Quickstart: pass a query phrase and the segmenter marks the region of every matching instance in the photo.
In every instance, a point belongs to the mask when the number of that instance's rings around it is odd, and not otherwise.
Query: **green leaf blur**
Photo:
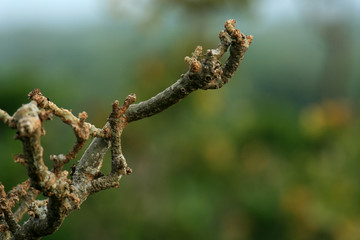
[[[134,2],[148,6],[132,13],[121,0],[109,0],[103,2],[103,20],[96,24],[56,27],[30,26],[0,31],[0,108],[12,113],[27,100],[27,94],[36,87],[59,106],[70,109],[75,113],[86,111],[89,115],[88,121],[99,127],[103,126],[111,110],[111,103],[116,99],[122,101],[129,93],[136,93],[139,102],[154,95],[174,82],[188,69],[183,59],[200,44],[205,48],[216,47],[218,34],[227,19],[236,18],[238,28],[245,33],[254,35],[254,40],[234,78],[221,89],[195,92],[173,107],[153,117],[129,124],[123,134],[123,151],[134,173],[121,179],[119,188],[100,192],[89,198],[80,209],[69,216],[57,233],[43,239],[208,239],[237,240],[345,240],[360,239],[360,146],[360,122],[358,106],[360,102],[360,20],[356,13],[354,0],[338,10],[340,0],[316,2],[294,0],[296,15],[276,10],[283,1],[197,1],[155,0]],[[25,168],[13,161],[11,155],[21,152],[21,142],[13,140],[14,131],[0,123],[0,179],[8,190],[27,178]],[[48,155],[68,152],[75,140],[71,129],[56,119],[45,123],[47,134],[42,140],[45,161],[51,166]],[[109,155],[105,161],[105,169],[110,170]]]

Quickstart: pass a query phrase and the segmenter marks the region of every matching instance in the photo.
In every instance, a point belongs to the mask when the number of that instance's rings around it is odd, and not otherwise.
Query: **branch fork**
[[[130,94],[125,100],[121,107],[119,107],[119,101],[115,101],[112,106],[112,112],[109,117],[108,120],[110,127],[111,156],[112,160],[111,174],[115,174],[126,175],[130,174],[133,171],[129,168],[128,168],[126,160],[122,152],[121,147],[121,135],[123,130],[127,123],[126,118],[124,114],[130,105],[136,101],[136,94]]]
[[[135,104],[136,96],[132,94],[128,95],[122,105],[117,100],[113,102],[111,112],[104,127],[99,129],[86,121],[88,117],[87,112],[82,112],[76,118],[70,110],[59,107],[37,89],[29,93],[30,103],[23,105],[11,116],[6,112],[0,109],[0,121],[12,128],[17,129],[16,138],[22,142],[23,150],[21,154],[13,155],[14,161],[20,163],[26,167],[29,179],[17,186],[6,194],[4,186],[0,183],[0,239],[39,239],[58,230],[65,218],[73,211],[80,208],[81,204],[92,194],[102,190],[119,186],[119,181],[123,175],[128,175],[133,171],[128,165],[121,148],[121,135],[126,125],[130,123],[153,115],[161,112],[184,98],[194,91],[200,89],[217,89],[228,83],[240,64],[253,38],[242,33],[235,28],[235,20],[228,20],[225,24],[225,29],[219,33],[220,43],[217,48],[207,50],[204,54],[201,46],[197,46],[191,56],[184,59],[189,65],[188,71],[184,74],[172,85],[148,100]],[[76,141],[68,153],[49,156],[54,163],[53,168],[49,170],[43,159],[43,150],[40,139],[45,133],[43,126],[44,121],[51,120],[52,116],[59,117],[63,122],[71,127],[76,137]],[[85,143],[91,137],[95,137],[91,143],[77,163],[73,163],[70,174],[62,167],[76,158]],[[111,152],[111,171],[106,175],[101,172],[104,157],[109,147]],[[230,49],[230,55],[223,66],[219,60],[227,50]],[[26,212],[31,216],[21,226],[19,222]],[[35,200],[39,192],[48,197],[44,200]],[[17,210],[13,212],[16,203],[20,203]]]

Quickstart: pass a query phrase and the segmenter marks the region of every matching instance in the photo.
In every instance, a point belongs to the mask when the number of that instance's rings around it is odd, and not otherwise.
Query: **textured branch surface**
[[[252,36],[246,36],[235,28],[235,20],[230,20],[225,23],[225,30],[219,33],[220,43],[217,48],[208,50],[204,54],[201,46],[197,46],[191,57],[186,57],[185,61],[189,64],[189,70],[184,74],[172,85],[152,98],[134,105],[136,98],[135,94],[129,95],[121,106],[116,99],[113,104],[107,123],[103,128],[98,128],[91,124],[86,122],[88,116],[86,112],[82,112],[76,118],[71,111],[59,107],[42,94],[39,89],[33,90],[28,96],[31,102],[20,107],[12,116],[0,109],[0,120],[9,127],[17,129],[16,138],[22,142],[22,153],[14,154],[13,159],[26,167],[29,179],[15,187],[6,194],[4,186],[0,183],[0,239],[39,239],[58,230],[65,218],[73,211],[79,208],[82,203],[92,194],[113,187],[118,187],[121,177],[132,172],[127,163],[121,147],[121,134],[128,123],[157,114],[179,101],[197,89],[217,89],[228,83],[241,62],[252,40]],[[43,149],[41,145],[41,136],[46,135],[43,126],[43,122],[51,119],[53,115],[60,118],[63,122],[71,127],[76,137],[76,141],[68,153],[48,156],[55,163],[51,170],[44,163]],[[86,142],[91,137],[95,137],[77,164],[73,164],[71,174],[63,170],[63,166],[75,158]],[[111,154],[111,172],[105,176],[101,171],[104,156],[110,147]],[[230,55],[224,65],[220,64],[220,59],[230,48]],[[19,223],[26,211],[30,218],[21,225]],[[39,193],[49,198],[43,200],[35,200]],[[17,210],[12,209],[17,205]]]
[[[220,43],[216,49],[208,49],[204,55],[202,52],[202,47],[198,46],[191,57],[186,57],[185,60],[189,65],[189,71],[181,76],[181,78],[168,88],[148,100],[133,105],[129,107],[125,114],[128,122],[139,120],[146,117],[149,117],[162,111],[181,100],[192,92],[198,89],[203,89],[203,90],[220,88],[229,81],[240,64],[253,39],[251,35],[247,36],[235,28],[235,20],[228,20],[225,24],[225,31],[221,31],[219,35]],[[221,66],[220,59],[230,46],[230,55],[224,66]]]
[[[11,117],[7,112],[1,109],[0,110],[0,120],[2,121],[7,125],[9,124],[12,118]]]

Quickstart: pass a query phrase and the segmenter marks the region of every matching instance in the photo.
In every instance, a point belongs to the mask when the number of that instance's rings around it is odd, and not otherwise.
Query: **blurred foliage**
[[[100,127],[104,124],[111,109],[111,102],[116,99],[123,100],[128,93],[135,92],[139,101],[147,99],[171,84],[188,69],[182,58],[191,53],[196,46],[216,47],[218,33],[227,17],[237,19],[239,28],[246,33],[255,35],[254,41],[237,73],[230,83],[220,90],[196,92],[161,114],[128,125],[124,133],[123,148],[129,164],[134,170],[133,174],[121,180],[120,188],[102,192],[92,196],[82,205],[82,209],[71,214],[57,233],[44,239],[174,239],[319,240],[345,240],[360,239],[360,191],[359,187],[360,151],[359,144],[360,120],[357,108],[359,102],[360,74],[359,21],[346,12],[337,28],[331,28],[332,21],[319,20],[305,11],[298,19],[282,19],[274,22],[248,13],[261,6],[262,1],[246,5],[242,9],[232,8],[233,1],[190,1],[165,1],[189,9],[206,8],[201,14],[171,11],[164,1],[157,0],[146,14],[156,14],[158,21],[136,21],[130,17],[124,21],[109,20],[101,24],[72,30],[56,29],[19,29],[0,34],[0,108],[12,113],[23,103],[27,102],[26,95],[34,88],[40,88],[42,92],[59,106],[70,109],[75,113],[85,110],[89,113],[89,121]],[[8,189],[27,177],[25,168],[12,162],[11,155],[21,151],[21,143],[13,140],[14,131],[0,124],[1,180]],[[44,156],[67,152],[75,140],[70,129],[56,119],[45,124],[47,135],[43,138]],[[105,160],[105,170],[109,170],[109,155]]]
[[[215,11],[220,8],[225,6],[234,5],[240,4],[242,7],[246,7],[249,4],[250,0],[155,0],[158,2],[162,4],[169,4],[169,3],[185,8],[186,10],[196,14],[200,11]]]

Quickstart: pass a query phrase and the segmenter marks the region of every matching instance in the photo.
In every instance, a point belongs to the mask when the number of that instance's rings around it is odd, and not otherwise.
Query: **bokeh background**
[[[236,18],[238,28],[245,33],[254,35],[254,40],[241,66],[230,83],[217,91],[197,91],[178,104],[158,115],[128,125],[123,137],[123,150],[134,173],[122,179],[119,189],[112,189],[95,194],[67,218],[58,232],[43,239],[143,239],[304,240],[360,240],[360,130],[359,107],[360,101],[360,2],[356,0],[105,0],[50,1],[40,0],[16,1],[0,0],[0,108],[13,114],[20,105],[27,102],[27,93],[37,87],[57,105],[77,112],[86,111],[89,115],[89,121],[100,127],[104,125],[114,99],[122,100],[130,93],[136,93],[139,101],[149,98],[174,82],[188,69],[183,59],[199,45],[209,49],[218,45],[217,35],[227,19]],[[13,140],[14,131],[0,124],[0,179],[8,189],[27,178],[25,168],[13,162],[11,155],[21,152],[21,142]],[[47,134],[42,140],[46,161],[51,166],[47,156],[67,152],[75,141],[71,128],[55,119],[46,123]],[[105,160],[104,172],[109,171],[109,155]]]

